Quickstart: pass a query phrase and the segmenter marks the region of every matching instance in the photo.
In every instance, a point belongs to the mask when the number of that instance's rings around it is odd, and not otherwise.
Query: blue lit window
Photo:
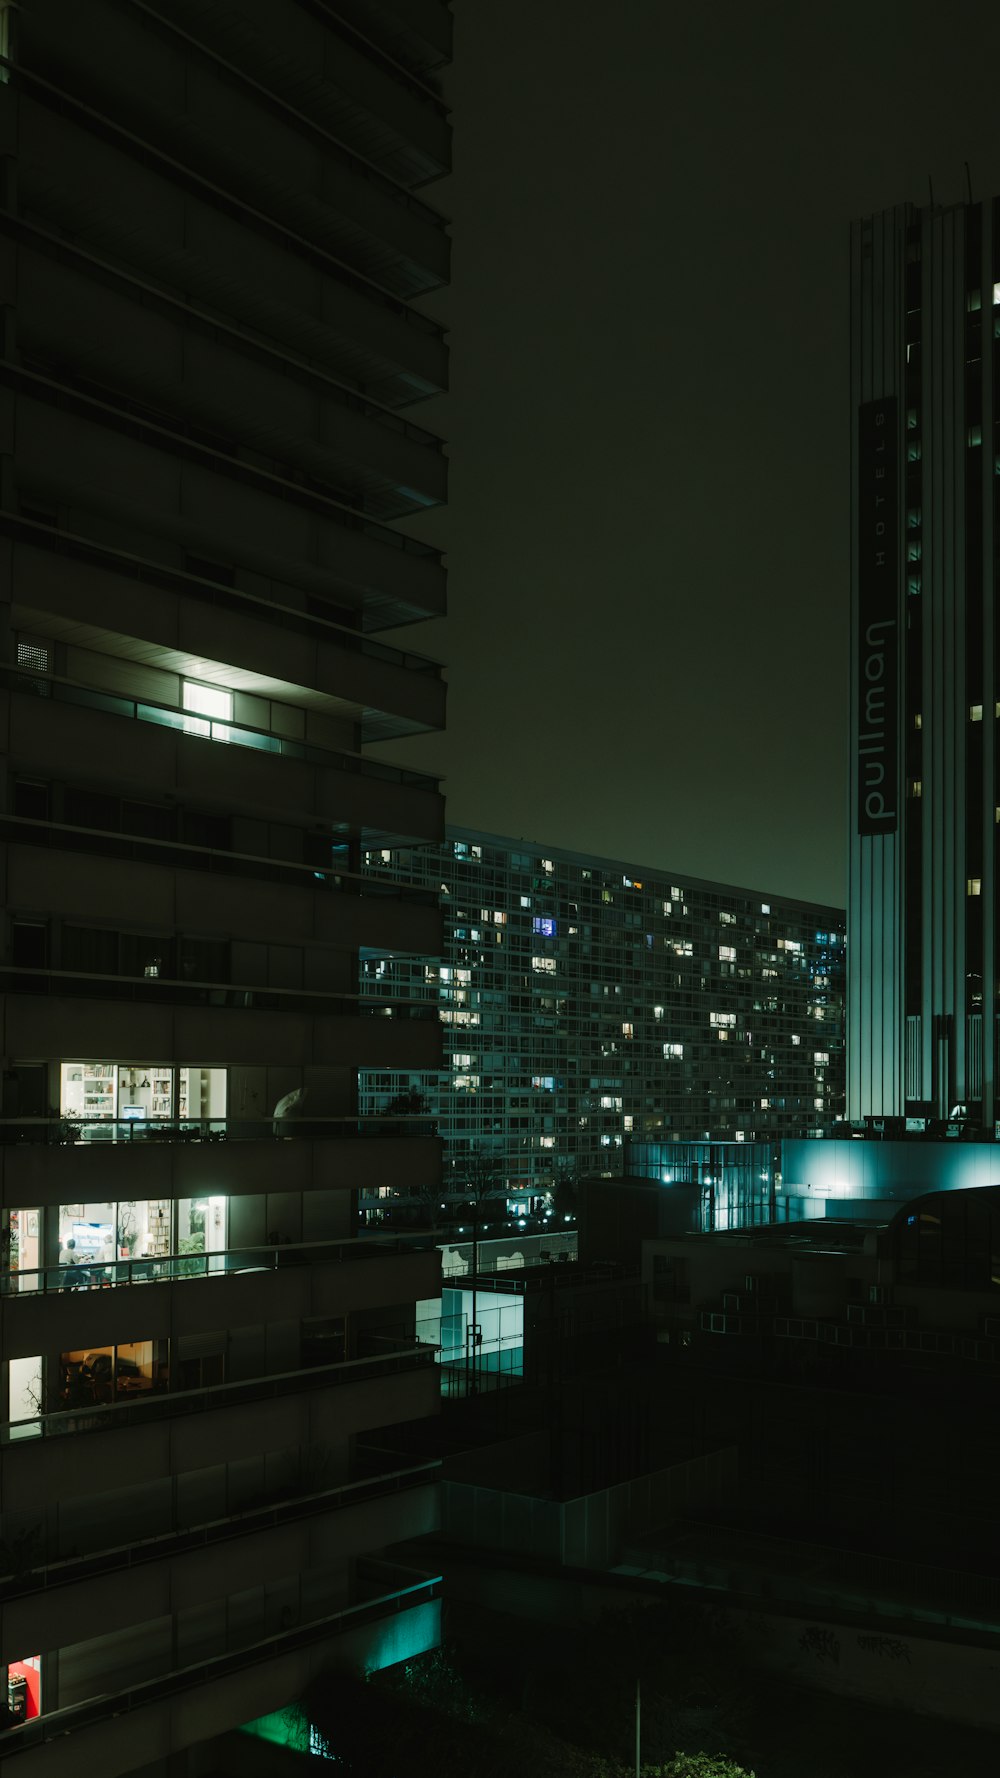
[[[547,916],[534,916],[532,924],[534,933],[546,937],[556,937],[556,923],[554,918]]]

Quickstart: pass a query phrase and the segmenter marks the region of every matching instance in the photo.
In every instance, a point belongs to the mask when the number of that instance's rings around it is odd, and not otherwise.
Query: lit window
[[[768,916],[771,912],[771,908],[770,904],[762,903],[761,906],[761,913]]]
[[[718,1012],[714,1011],[710,1013],[710,1024],[715,1027],[722,1027],[731,1028],[735,1027],[736,1021],[736,1014],[733,1012]]]
[[[233,694],[216,686],[190,680],[183,680],[182,703],[183,710],[218,721],[231,722],[233,714]]]
[[[533,932],[544,937],[556,937],[556,922],[553,917],[545,916],[535,916],[532,922]]]
[[[972,447],[982,446],[982,429],[981,424],[977,424],[970,426],[967,430],[967,446]]]
[[[17,641],[17,665],[39,672],[46,673],[50,670],[50,651],[48,645],[43,642],[19,637]]]
[[[910,780],[909,792],[911,799],[920,799],[922,796],[922,780],[918,779]]]
[[[917,731],[922,729],[922,713],[915,713],[913,720],[914,727]],[[1000,714],[1000,707],[998,707],[998,714]]]
[[[671,897],[672,901],[681,901],[681,888],[672,885],[671,890]]]
[[[718,950],[719,960],[736,962],[736,952],[735,947],[728,945],[719,945]]]
[[[829,1053],[821,1051],[819,1052],[814,1052],[814,1062],[818,1064],[829,1064]]]
[[[665,1013],[665,1009],[663,1005],[654,1005],[653,1010],[654,1019],[658,1021],[662,1020]],[[1000,820],[1000,809],[997,813],[998,820]]]
[[[797,1034],[791,1034],[791,1042],[793,1046],[799,1046],[801,1043],[801,1036]]]
[[[765,1097],[760,1099],[760,1107],[765,1110],[769,1108],[769,1099]]]
[[[554,863],[552,860],[544,859],[541,862],[541,868],[546,874],[551,875],[554,873]]]
[[[682,1058],[684,1053],[684,1048],[683,1043],[668,1043],[663,1045],[663,1055],[665,1059],[675,1059]]]
[[[634,1125],[634,1116],[626,1114],[623,1118],[623,1127],[625,1132],[628,1133],[632,1132]]]
[[[993,283],[993,305],[995,306],[1000,305],[1000,283]]]
[[[981,722],[983,717],[983,708],[982,704],[974,704],[969,707],[969,717],[972,722]]]
[[[967,880],[967,894],[970,896],[981,896],[981,878],[977,877],[972,877]]]

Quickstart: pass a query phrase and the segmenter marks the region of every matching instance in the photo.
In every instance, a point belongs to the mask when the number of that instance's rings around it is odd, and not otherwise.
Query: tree
[[[459,1188],[472,1204],[480,1205],[492,1198],[504,1196],[506,1192],[506,1179],[498,1166],[496,1157],[488,1151],[473,1148],[468,1155],[455,1163],[455,1180]]]
[[[691,1754],[678,1752],[673,1759],[665,1765],[642,1768],[644,1778],[755,1778],[755,1774],[724,1757],[701,1753]]]

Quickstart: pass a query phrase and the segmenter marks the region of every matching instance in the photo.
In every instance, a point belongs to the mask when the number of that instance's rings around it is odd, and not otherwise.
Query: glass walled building
[[[0,1746],[26,1773],[181,1771],[186,1747],[292,1702],[331,1658],[376,1665],[435,1643],[437,1590],[380,1553],[436,1523],[434,1466],[398,1473],[388,1428],[435,1410],[434,1354],[414,1341],[415,1305],[439,1290],[439,1256],[354,1240],[359,1191],[435,1180],[441,1157],[434,1137],[358,1118],[358,1068],[435,1071],[442,1056],[436,993],[372,1004],[358,993],[358,955],[439,955],[438,894],[400,880],[387,892],[360,869],[367,848],[441,842],[444,810],[436,779],[368,759],[365,745],[443,726],[440,666],[375,634],[444,611],[441,556],[394,524],[445,498],[445,454],[412,409],[448,377],[444,330],[412,303],[448,278],[448,227],[422,190],[450,167],[450,127],[436,72],[449,56],[451,16],[440,0],[130,4],[30,0],[0,9],[4,344],[0,437],[3,951],[0,1537],[5,1720]]]
[[[450,828],[444,846],[369,851],[366,867],[382,880],[417,882],[439,893],[445,918],[441,964],[403,955],[363,958],[361,983],[366,996],[388,1002],[406,992],[436,996],[444,1034],[444,1072],[366,1071],[362,1077],[362,1107],[371,1114],[433,1115],[444,1141],[446,1185],[459,1195],[500,1193],[531,1199],[564,1176],[621,1172],[626,1141],[775,1140],[785,1135],[827,1133],[843,1111],[844,919],[841,911],[485,834]],[[389,1188],[368,1204],[370,1218],[401,1212]]]

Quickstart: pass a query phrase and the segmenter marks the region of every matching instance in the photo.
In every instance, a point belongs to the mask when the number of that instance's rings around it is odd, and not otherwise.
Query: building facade
[[[8,1706],[0,1754],[18,1748],[26,1770],[127,1772],[289,1702],[337,1649],[375,1663],[434,1643],[436,1592],[368,1558],[435,1522],[435,1484],[428,1469],[381,1480],[391,1461],[363,1456],[367,1432],[434,1409],[433,1355],[397,1338],[438,1285],[439,1256],[370,1245],[356,1264],[356,1193],[377,1182],[427,1182],[440,1166],[436,1139],[358,1120],[357,1069],[436,1069],[442,1052],[436,995],[374,1007],[358,995],[358,954],[440,952],[438,897],[402,883],[386,894],[360,871],[365,848],[441,840],[444,808],[435,779],[367,760],[364,743],[442,726],[445,694],[438,665],[380,642],[373,632],[443,612],[446,585],[440,555],[387,524],[444,499],[445,463],[439,441],[411,418],[412,402],[446,383],[444,330],[412,305],[448,277],[447,225],[420,192],[449,166],[449,125],[436,71],[448,59],[451,17],[439,0],[241,0],[241,6],[31,0],[1,9],[3,387],[0,399],[3,978],[0,1617]]]
[[[851,1117],[948,1118],[955,1111],[992,1135],[997,1117],[996,849],[1000,818],[996,765],[1000,695],[997,674],[995,522],[1000,458],[996,433],[997,330],[1000,325],[1000,242],[997,200],[941,209],[903,205],[858,223],[852,231],[852,716],[848,1109]]]
[[[403,955],[363,959],[362,987],[375,1000],[420,993],[437,997],[444,1034],[444,1070],[438,1074],[374,1069],[361,1077],[364,1111],[433,1114],[444,1142],[446,1184],[451,1191],[536,1196],[564,1176],[621,1172],[624,1142],[764,1139],[828,1131],[843,1109],[844,919],[840,911],[453,827],[442,846],[371,851],[367,868],[390,882],[412,882],[441,894],[445,943],[440,965]]]

